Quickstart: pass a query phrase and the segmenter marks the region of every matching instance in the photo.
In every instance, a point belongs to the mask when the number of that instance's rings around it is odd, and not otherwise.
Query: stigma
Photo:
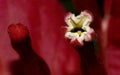
[[[66,27],[65,38],[69,39],[71,42],[72,43],[76,44],[77,45],[83,46],[85,41],[86,42],[92,41],[94,32],[93,28],[90,27],[91,22],[93,21],[93,17],[91,13],[90,12],[85,10],[86,11],[81,12],[78,16],[75,16],[75,14],[70,13],[65,17],[65,21],[67,25]]]

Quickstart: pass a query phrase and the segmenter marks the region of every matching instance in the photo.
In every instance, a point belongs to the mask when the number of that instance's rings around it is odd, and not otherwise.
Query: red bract
[[[25,25],[29,28],[32,42],[33,49],[35,50],[37,54],[43,58],[48,65],[52,75],[80,75],[81,73],[80,63],[79,56],[75,50],[64,38],[62,32],[62,26],[64,26],[65,25],[64,20],[65,11],[64,10],[56,0],[44,1],[46,0],[12,0],[6,1],[0,0],[2,1],[0,6],[2,6],[2,8],[0,8],[2,11],[2,13],[0,13],[3,17],[0,18],[1,19],[1,23],[0,28],[2,32],[0,34],[3,37],[0,37],[1,42],[0,43],[0,51],[1,57],[5,57],[1,59],[4,62],[5,72],[9,75],[11,74],[9,66],[11,65],[10,63],[16,60],[18,60],[19,57],[17,53],[15,52],[10,43],[10,38],[8,37],[7,28],[9,24],[16,23],[21,23]],[[19,65],[18,67],[20,67]]]
[[[109,9],[109,11],[106,11],[106,15],[110,16],[109,19],[108,23],[107,27],[108,25],[107,34],[107,38],[106,36],[107,40],[107,44],[105,48],[106,52],[106,61],[108,73],[110,75],[119,75],[120,73],[118,70],[120,70],[120,66],[119,62],[120,56],[120,42],[119,38],[120,40],[120,35],[119,33],[120,29],[119,31],[120,25],[119,27],[120,23],[120,13],[119,15],[120,9],[119,10],[120,1],[118,0],[104,0],[106,1],[105,5],[106,4],[105,8],[107,8],[107,5],[112,5],[108,7]],[[108,2],[110,3],[107,3]]]

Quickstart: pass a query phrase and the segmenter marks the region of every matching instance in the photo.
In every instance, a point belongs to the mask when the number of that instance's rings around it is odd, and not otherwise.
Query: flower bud
[[[23,25],[19,23],[17,24],[13,24],[9,25],[8,30],[9,35],[11,39],[11,41],[18,42],[20,42],[24,40],[29,36],[29,32],[26,26]]]

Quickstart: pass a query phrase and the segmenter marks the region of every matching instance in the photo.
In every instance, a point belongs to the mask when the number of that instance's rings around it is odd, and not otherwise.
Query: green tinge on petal
[[[82,26],[82,20],[80,23],[76,23],[72,18],[70,18],[70,22],[74,28],[81,28]]]

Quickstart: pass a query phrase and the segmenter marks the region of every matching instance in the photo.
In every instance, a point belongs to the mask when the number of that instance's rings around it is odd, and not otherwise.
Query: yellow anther
[[[80,36],[82,32],[80,30],[76,32],[79,34]]]

